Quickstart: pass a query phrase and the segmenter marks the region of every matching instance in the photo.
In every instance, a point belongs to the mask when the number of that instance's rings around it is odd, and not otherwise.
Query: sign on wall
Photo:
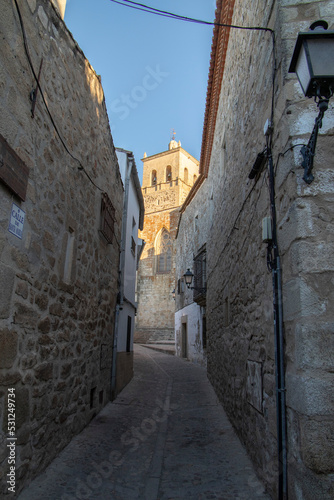
[[[13,234],[19,238],[22,239],[23,229],[25,216],[25,212],[19,207],[15,204],[13,202],[11,213],[9,225],[8,230]]]

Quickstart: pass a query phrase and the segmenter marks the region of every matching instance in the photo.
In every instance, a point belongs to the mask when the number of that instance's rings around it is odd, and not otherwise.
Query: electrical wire
[[[157,15],[162,17],[166,17],[178,20],[199,24],[211,26],[217,26],[231,28],[247,30],[259,30],[273,32],[273,30],[269,28],[261,27],[249,27],[233,25],[211,22],[202,20],[180,15],[166,11],[154,8],[150,6],[136,2],[128,0],[121,0],[123,1],[115,0],[110,0],[111,2],[128,7],[133,9],[142,11]]]
[[[296,147],[300,147],[307,146],[303,143],[299,143],[294,145],[293,145],[288,148],[287,150],[282,153],[279,153],[278,156],[275,167],[275,175],[277,172],[278,166],[280,158],[285,156],[288,152],[292,150]]]
[[[277,68],[276,63],[276,46],[275,31],[269,28],[258,26],[243,26],[228,24],[205,21],[180,15],[151,7],[145,4],[128,0],[118,1],[120,0],[109,0],[112,2],[126,7],[160,16],[197,24],[221,27],[243,30],[261,31],[270,32],[272,37],[273,49],[273,59],[272,82],[271,113],[271,124],[274,125],[274,112],[275,84]],[[222,250],[221,250],[219,258],[225,251],[228,245],[233,232],[238,229],[236,226],[238,220],[245,207],[247,201],[255,188],[256,184],[254,184],[244,200],[235,220],[231,230],[227,238],[226,243]],[[264,182],[263,181],[259,191],[259,195],[255,204],[256,206],[260,197]],[[272,143],[272,135],[271,133],[267,146],[271,147]],[[254,210],[251,221],[253,219],[255,211]]]
[[[275,31],[271,28],[259,26],[244,26],[220,23],[206,21],[176,14],[168,11],[160,10],[144,4],[130,0],[109,0],[112,2],[126,7],[160,16],[187,22],[210,26],[224,27],[227,28],[243,30],[262,31],[270,33],[272,37],[273,49],[273,63],[272,86],[271,111],[271,119],[272,127],[274,124],[274,116],[275,82],[277,69],[276,62],[276,46]],[[272,135],[270,138],[270,146],[272,146]]]
[[[102,189],[95,183],[82,164],[80,160],[73,155],[68,148],[59,131],[54,119],[48,106],[42,89],[37,76],[31,59],[25,30],[23,22],[21,13],[18,5],[17,0],[14,1],[19,19],[23,40],[25,52],[27,57],[28,62],[35,80],[40,93],[47,112],[56,133],[65,150],[71,158],[79,164],[78,169],[83,171],[91,183],[100,191],[103,193],[106,192]]]

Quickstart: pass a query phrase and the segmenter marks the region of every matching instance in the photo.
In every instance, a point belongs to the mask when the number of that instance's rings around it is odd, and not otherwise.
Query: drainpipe
[[[278,488],[278,500],[288,500],[287,481],[287,432],[286,409],[285,367],[284,366],[284,345],[283,322],[283,310],[282,279],[281,268],[277,237],[277,227],[275,197],[275,187],[274,168],[271,148],[267,145],[267,154],[269,166],[269,180],[271,212],[272,220],[272,243],[268,248],[268,252],[273,251],[273,255],[270,261],[270,266],[272,271],[274,318],[276,381],[276,396],[277,430],[278,462],[279,469]]]

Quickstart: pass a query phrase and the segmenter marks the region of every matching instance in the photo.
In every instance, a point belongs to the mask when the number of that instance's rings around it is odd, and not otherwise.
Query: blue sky
[[[108,0],[68,0],[65,13],[65,21],[69,29],[97,73],[101,76],[112,133],[115,145],[134,152],[140,179],[142,178],[142,158],[145,151],[149,156],[167,150],[173,128],[176,133],[176,140],[181,140],[182,147],[199,160],[200,154],[213,27],[189,23],[160,17],[118,5]],[[140,2],[159,9],[194,18],[213,21],[215,10],[215,0],[147,0]]]

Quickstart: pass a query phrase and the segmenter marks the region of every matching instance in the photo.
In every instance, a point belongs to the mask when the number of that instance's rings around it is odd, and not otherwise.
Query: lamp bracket
[[[324,99],[320,98],[318,103],[319,113],[315,120],[315,124],[311,135],[308,144],[303,146],[300,151],[303,157],[302,166],[304,169],[304,173],[303,180],[308,184],[312,183],[314,179],[312,172],[316,146],[318,134],[319,129],[322,127],[322,122],[325,112],[328,108],[329,99]]]
[[[317,104],[320,110],[320,106],[323,106],[322,102],[327,102],[327,107],[325,111],[328,109],[328,103],[329,99],[333,96],[334,90],[332,86],[332,85],[327,86],[323,87],[319,82],[316,86],[316,92],[315,90],[314,100]]]

